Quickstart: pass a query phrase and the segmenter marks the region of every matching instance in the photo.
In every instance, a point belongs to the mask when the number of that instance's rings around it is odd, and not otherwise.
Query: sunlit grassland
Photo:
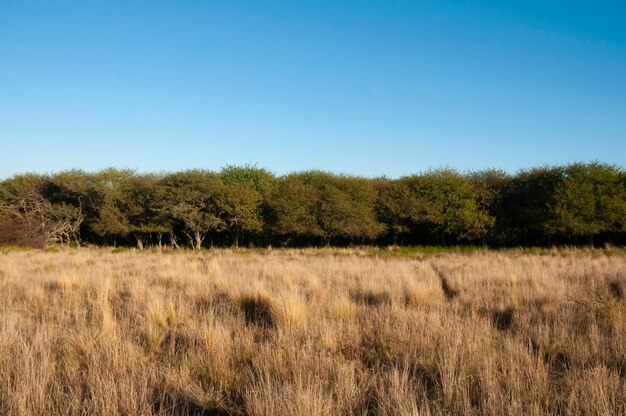
[[[624,414],[626,410],[626,254],[623,249],[551,249],[491,251],[483,248],[433,249],[354,249],[148,251],[86,249],[25,250],[0,249],[0,415],[86,414],[168,415],[172,414],[297,415],[536,414]]]

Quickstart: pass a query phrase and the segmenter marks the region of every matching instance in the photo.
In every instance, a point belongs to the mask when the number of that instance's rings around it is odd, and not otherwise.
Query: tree
[[[398,244],[398,238],[403,235],[407,235],[411,232],[413,224],[418,223],[422,217],[426,215],[423,205],[411,191],[407,183],[400,181],[394,181],[382,178],[373,182],[377,192],[377,197],[375,205],[378,219],[381,223],[385,225],[394,245]]]
[[[44,175],[30,174],[24,174],[15,176],[2,182],[0,189],[0,217],[4,218],[4,226],[13,230],[10,234],[15,234],[14,241],[29,241],[38,246],[44,246],[49,243],[48,229],[46,215],[50,203],[43,198],[42,191],[48,179]]]
[[[61,243],[69,242],[71,237],[75,235],[83,219],[82,215],[76,207],[63,203],[54,204],[44,196],[45,190],[50,185],[50,178],[46,176],[33,174],[27,174],[16,176],[4,182],[0,188],[0,215],[9,219],[15,229],[19,229],[24,236],[23,241],[37,241],[39,245],[46,245],[57,242]]]
[[[499,229],[505,230],[507,243],[525,245],[546,243],[553,234],[549,232],[549,225],[554,216],[550,208],[553,201],[557,185],[561,182],[563,175],[563,167],[542,167],[518,172],[504,188],[502,194],[500,214],[497,219]]]
[[[225,186],[222,201],[223,219],[230,236],[232,246],[237,247],[243,234],[257,234],[263,231],[264,223],[263,217],[268,208],[267,201],[276,186],[276,179],[273,174],[264,169],[249,165],[242,167],[228,165],[219,172]]]
[[[145,240],[155,235],[159,246],[162,247],[162,235],[174,232],[173,229],[172,219],[166,203],[165,192],[158,175],[147,174],[133,176],[129,178],[124,182],[122,190],[124,197],[126,210],[125,214],[128,220],[130,233],[134,236],[138,248],[143,249]]]
[[[315,210],[319,200],[318,190],[313,184],[306,182],[303,174],[290,174],[279,179],[277,186],[269,199],[269,215],[272,232],[280,237],[286,242],[290,242],[293,238],[300,239],[319,238],[323,236],[323,232],[317,219]]]
[[[472,241],[484,236],[493,224],[493,218],[483,209],[478,205],[478,196],[476,190],[469,180],[453,170],[447,169],[441,169],[401,179],[409,186],[417,201],[419,222],[415,225],[421,225],[431,233],[435,233],[437,244],[446,244],[447,237],[460,241]]]
[[[316,188],[317,201],[314,206],[315,215],[324,243],[329,244],[334,240],[341,239],[353,242],[357,240],[374,239],[385,229],[376,219],[374,208],[376,194],[372,185],[366,179],[346,176],[338,176],[316,171],[303,173],[304,180]]]
[[[468,178],[476,191],[478,206],[494,219],[494,225],[486,236],[487,240],[500,245],[504,244],[507,238],[507,231],[501,220],[506,213],[503,210],[503,199],[505,191],[510,185],[512,178],[507,172],[500,170],[490,169],[469,173]]]
[[[567,166],[564,170],[562,179],[555,187],[554,198],[550,206],[552,217],[547,226],[548,232],[555,234],[561,234],[568,238],[574,238],[581,237],[586,238],[589,244],[593,245],[594,237],[604,233],[618,233],[626,230],[626,188],[623,178],[624,174],[618,167],[595,162],[587,164],[578,163]]]
[[[242,232],[260,232],[263,226],[263,222],[261,214],[260,195],[248,184],[244,182],[232,182],[225,185],[221,203],[223,221],[231,235],[231,242],[234,247],[238,247]]]
[[[277,179],[273,174],[265,169],[248,164],[242,167],[232,165],[228,165],[222,168],[220,172],[220,176],[225,184],[244,183],[246,184],[258,194],[260,199],[263,200],[267,198],[273,191],[277,184]]]
[[[167,197],[167,202],[173,218],[180,223],[183,232],[187,237],[191,246],[196,250],[200,249],[208,232],[221,230],[224,226],[221,209],[224,184],[219,176],[213,172],[201,170],[189,170],[183,172],[171,174],[164,177],[162,181]]]
[[[106,169],[95,174],[90,182],[90,188],[89,192],[92,196],[92,200],[91,204],[95,212],[89,224],[91,229],[99,236],[106,239],[112,239],[115,246],[119,237],[125,238],[131,231],[131,225],[126,214],[127,210],[126,201],[123,190],[124,183],[134,176],[134,171],[128,170]]]
[[[66,215],[72,219],[70,229],[68,230],[71,237],[77,245],[81,245],[81,226],[90,213],[96,212],[96,206],[93,199],[93,187],[90,183],[90,176],[84,172],[79,170],[69,170],[53,175],[44,190],[45,197],[53,203],[61,206],[60,211],[67,211]]]

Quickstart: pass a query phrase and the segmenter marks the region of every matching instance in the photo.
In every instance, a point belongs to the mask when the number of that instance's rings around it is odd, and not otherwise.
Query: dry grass
[[[0,414],[13,415],[227,415],[385,415],[450,414],[626,414],[626,303],[624,297],[626,257],[622,251],[576,250],[530,253],[522,251],[454,253],[415,257],[390,256],[367,250],[330,250],[171,252],[158,253],[85,249],[73,251],[0,251]]]

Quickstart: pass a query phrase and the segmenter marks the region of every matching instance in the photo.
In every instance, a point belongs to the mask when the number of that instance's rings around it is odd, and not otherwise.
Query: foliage
[[[303,175],[297,174],[292,174],[284,177],[279,181],[277,187],[269,199],[269,216],[271,227],[271,231],[278,236],[283,238],[296,237],[302,238],[311,237],[317,238],[322,236],[322,231],[317,221],[315,210],[318,198],[317,189],[311,184],[305,181]]]
[[[451,169],[433,170],[397,179],[381,178],[373,179],[315,171],[306,171],[277,177],[267,170],[253,166],[226,166],[218,172],[195,170],[163,174],[141,174],[128,170],[107,169],[93,174],[75,169],[50,175],[22,174],[0,181],[0,226],[4,244],[48,245],[53,243],[135,245],[139,248],[166,244],[176,247],[181,240],[196,250],[204,245],[261,246],[273,244],[299,246],[370,244],[381,245],[450,245],[485,244],[502,246],[568,244],[623,244],[626,236],[626,174],[620,167],[594,162],[523,170],[513,175],[495,169],[461,174]]]
[[[583,236],[591,237],[603,233],[618,233],[626,230],[626,189],[624,185],[624,174],[620,172],[618,168],[597,163],[585,164],[578,163],[568,166],[564,171],[564,177],[555,189],[555,193],[551,208],[554,216],[548,225],[549,232],[557,234],[562,234],[569,237],[574,236],[578,237]]]
[[[192,170],[169,175],[162,179],[167,197],[167,202],[173,217],[180,224],[182,231],[187,237],[193,249],[199,249],[208,232],[214,230],[219,230],[224,226],[224,222],[220,215],[221,200],[224,186],[220,177],[216,173],[200,170]]]
[[[458,241],[463,240],[474,240],[485,235],[493,223],[493,219],[485,209],[481,208],[478,202],[478,194],[472,183],[465,177],[453,170],[446,169],[442,170],[431,171],[421,175],[403,178],[413,193],[415,200],[416,214],[412,218],[414,225],[421,225],[435,235],[438,243],[446,241],[446,237],[451,237]]]

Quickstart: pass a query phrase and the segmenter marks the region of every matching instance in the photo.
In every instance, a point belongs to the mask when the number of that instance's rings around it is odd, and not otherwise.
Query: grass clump
[[[434,305],[442,299],[441,293],[438,289],[426,284],[415,283],[404,288],[404,298],[406,306],[416,308]]]
[[[292,328],[301,327],[305,325],[309,314],[308,308],[306,303],[298,294],[288,294],[290,295],[280,297],[280,300],[274,308],[277,319],[283,327]]]
[[[357,312],[357,308],[355,304],[347,297],[343,296],[335,301],[333,307],[334,317],[342,321],[350,321],[355,317]]]

